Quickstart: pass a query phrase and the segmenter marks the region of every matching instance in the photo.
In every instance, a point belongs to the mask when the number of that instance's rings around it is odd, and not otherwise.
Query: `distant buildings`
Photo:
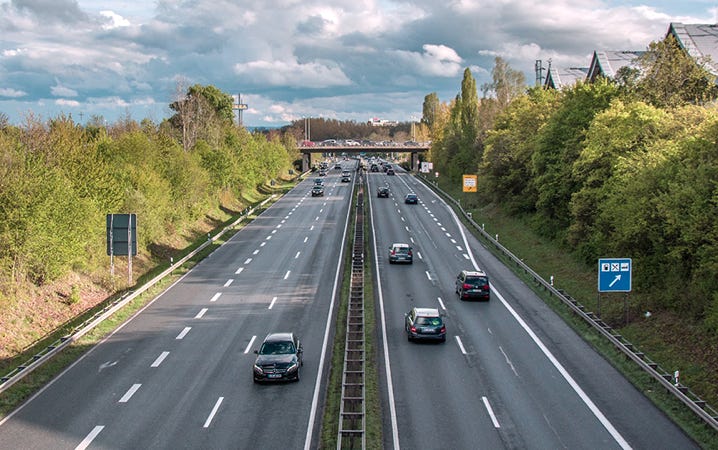
[[[555,68],[549,63],[546,79],[543,84],[543,88],[559,89],[572,86],[579,81],[592,83],[600,76],[613,79],[619,69],[626,66],[637,67],[636,60],[646,51],[621,51],[595,50],[589,67],[571,68]],[[693,24],[671,23],[665,37],[673,35],[678,43],[697,63],[702,64],[705,68],[718,77],[718,24]]]
[[[370,118],[369,124],[372,126],[382,127],[383,126],[398,126],[399,122],[397,121],[388,120],[384,119],[380,119],[375,117],[371,119]]]

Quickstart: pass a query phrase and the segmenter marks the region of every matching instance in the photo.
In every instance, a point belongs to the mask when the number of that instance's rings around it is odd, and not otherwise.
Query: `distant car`
[[[404,200],[405,204],[416,204],[418,203],[418,199],[417,195],[413,193],[410,193],[406,195]]]
[[[341,180],[341,182],[350,182],[351,180],[351,179],[350,175],[342,175]]]
[[[413,264],[413,254],[412,247],[405,243],[393,243],[389,248],[389,260],[390,264],[397,263],[404,263]]]
[[[254,382],[271,381],[299,381],[300,377],[300,368],[303,364],[303,359],[302,355],[303,351],[300,341],[293,333],[287,332],[285,333],[271,333],[266,336],[259,350],[255,350],[257,357],[253,367],[253,376]]]
[[[490,288],[488,276],[482,271],[462,270],[458,275],[455,282],[455,291],[461,300],[475,298],[490,301]]]
[[[299,145],[302,147],[313,147],[316,145],[315,142],[308,140],[302,140]]]
[[[389,196],[390,191],[388,187],[386,186],[380,186],[377,190],[377,197],[381,198],[382,197],[388,198]]]
[[[327,174],[326,170],[324,169],[320,169],[319,174],[321,176],[326,176]]]
[[[379,170],[378,165],[373,163],[370,167],[370,172],[378,172]]]
[[[322,178],[315,178],[314,180],[314,184],[316,185],[323,186],[324,184],[324,179]]]
[[[319,196],[324,196],[324,187],[321,185],[314,185],[311,191],[311,195],[312,197]]]
[[[413,307],[409,312],[405,314],[405,330],[409,341],[422,339],[431,340],[436,340],[444,343],[446,339],[446,327],[442,317],[437,308],[425,308]]]
[[[337,146],[338,144],[336,140],[334,139],[329,139],[322,141],[320,144],[320,146]]]
[[[340,163],[336,163],[338,164],[335,164],[334,169],[341,170],[343,168],[341,164]]]
[[[389,167],[386,171],[386,175],[395,175],[395,172],[393,168]]]

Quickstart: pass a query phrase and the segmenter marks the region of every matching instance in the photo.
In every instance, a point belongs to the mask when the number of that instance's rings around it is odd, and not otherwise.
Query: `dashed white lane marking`
[[[271,240],[272,236],[270,235],[266,237],[265,241]]]
[[[405,226],[406,231],[409,232],[410,231],[408,226]]]
[[[462,255],[466,258],[465,259],[469,260],[470,258],[468,254],[466,254]]]
[[[425,271],[425,273],[429,281],[431,281],[431,276],[428,271]]]
[[[319,220],[319,216],[318,215],[315,219],[315,221],[318,221]]]
[[[244,269],[244,267],[239,267],[235,273],[236,274],[240,274]]]
[[[455,336],[455,340],[456,340],[462,354],[466,355],[467,353],[463,344],[459,336]]]
[[[285,275],[284,278],[284,280],[288,279],[289,276],[291,272],[292,271],[288,270]]]
[[[97,425],[93,429],[83,440],[74,450],[85,450],[97,436],[105,427],[101,425]]]
[[[450,240],[452,243],[453,244],[457,244],[457,241],[455,239],[451,238]]]
[[[220,406],[224,399],[224,397],[219,397],[212,410],[210,414],[206,420],[203,426],[204,428],[208,428],[210,425]]]
[[[269,306],[268,305],[268,309],[272,309],[277,299],[276,295],[272,300]]]
[[[415,243],[414,238],[412,237],[410,237],[411,242],[414,243]]]
[[[313,224],[310,228],[310,232],[311,231],[314,229],[314,225]]]
[[[423,260],[423,258],[420,252],[417,252],[418,258]]]
[[[245,265],[249,264],[252,260],[252,258],[247,258],[244,263],[244,265]]]
[[[194,318],[197,319],[199,319],[203,317],[204,315],[208,310],[208,308],[202,308],[197,314]]]
[[[257,255],[258,254],[260,250],[259,249],[255,249],[257,250],[254,250],[253,255]]]
[[[298,259],[301,253],[301,251],[298,251],[296,254],[294,259]]]
[[[210,300],[210,302],[216,302],[216,300],[223,294],[219,292],[218,291]]]
[[[234,279],[228,279],[226,283],[225,282],[224,287],[228,287],[233,283]]]
[[[440,305],[443,310],[446,310],[446,308],[441,298],[442,297],[437,297],[437,299]]]
[[[405,222],[405,219],[402,217],[400,217],[401,221],[404,222]]]
[[[185,327],[177,336],[175,339],[178,340],[180,340],[184,338],[191,329],[191,327]]]
[[[308,241],[308,237],[309,236],[305,237],[303,242],[306,243]]]
[[[165,351],[161,353],[151,365],[151,367],[155,368],[159,366],[169,354],[171,352],[167,351]]]
[[[482,400],[491,418],[493,424],[495,428],[500,428],[500,425],[493,411],[487,398],[486,396],[482,397]]]
[[[271,234],[274,234],[278,231],[275,229],[271,231]]]
[[[129,401],[130,399],[137,391],[141,386],[141,384],[133,384],[133,386],[120,398],[119,403],[125,403]]]
[[[266,244],[266,242],[262,242],[260,245],[260,247],[264,247]]]
[[[256,335],[254,335],[250,340],[250,341],[244,351],[244,354],[248,354],[256,338]]]

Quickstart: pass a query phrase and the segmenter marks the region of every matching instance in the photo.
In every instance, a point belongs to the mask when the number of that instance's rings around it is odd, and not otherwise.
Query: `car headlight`
[[[262,374],[264,373],[262,368],[255,364],[253,368],[255,373]]]
[[[293,362],[289,367],[288,365],[287,372],[289,372],[296,371],[298,368],[298,364],[297,362]]]

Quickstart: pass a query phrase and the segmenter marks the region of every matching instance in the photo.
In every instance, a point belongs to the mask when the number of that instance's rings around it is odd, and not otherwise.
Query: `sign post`
[[[603,292],[630,292],[632,287],[632,262],[631,258],[602,258],[598,260],[598,290],[597,313],[600,318],[600,294]],[[626,311],[627,305],[627,293],[624,300],[624,308]]]
[[[132,285],[132,256],[137,255],[137,223],[136,214],[106,214],[106,220],[107,242],[107,254],[111,259],[111,275],[114,275],[114,263],[113,259],[115,255],[124,256],[128,256],[128,283]]]

